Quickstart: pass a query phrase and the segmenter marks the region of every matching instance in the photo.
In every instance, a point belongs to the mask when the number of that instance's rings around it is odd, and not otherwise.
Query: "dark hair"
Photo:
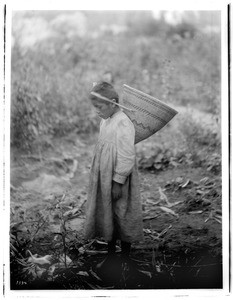
[[[91,92],[95,92],[111,100],[115,99],[118,104],[119,100],[119,96],[117,92],[116,92],[114,88],[111,84],[107,82],[102,81],[94,85],[91,91]],[[93,100],[97,99],[96,98],[95,96],[91,95],[90,94],[90,99]]]

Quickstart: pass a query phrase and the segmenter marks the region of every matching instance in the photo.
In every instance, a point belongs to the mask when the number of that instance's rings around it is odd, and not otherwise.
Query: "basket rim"
[[[174,109],[174,108],[160,100],[154,97],[139,90],[129,86],[130,85],[123,84],[123,90],[127,90],[127,89],[134,92],[135,93],[136,93],[153,101],[155,101],[163,106],[169,110],[173,112],[174,115],[178,114],[178,111]]]

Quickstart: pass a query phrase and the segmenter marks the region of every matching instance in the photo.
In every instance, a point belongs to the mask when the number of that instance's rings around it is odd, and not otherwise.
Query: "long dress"
[[[107,241],[111,241],[114,235],[116,238],[126,242],[134,242],[143,240],[142,209],[140,194],[140,186],[136,164],[135,146],[134,145],[135,131],[133,123],[122,111],[118,111],[111,117],[101,122],[99,138],[95,148],[90,173],[86,211],[85,237],[89,239],[97,237],[102,237]],[[112,199],[112,180],[122,184],[122,197],[114,202]]]

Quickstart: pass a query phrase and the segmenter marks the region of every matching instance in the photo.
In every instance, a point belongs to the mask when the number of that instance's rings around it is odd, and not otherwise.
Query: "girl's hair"
[[[119,97],[113,86],[110,83],[102,81],[94,85],[91,91],[91,92],[95,92],[111,100],[115,99],[117,104],[119,101]],[[90,94],[90,99],[92,100],[96,100],[96,97]]]

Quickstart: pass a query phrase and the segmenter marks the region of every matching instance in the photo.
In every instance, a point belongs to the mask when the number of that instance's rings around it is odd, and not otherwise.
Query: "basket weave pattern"
[[[133,104],[126,100],[125,103],[126,105],[127,103],[128,107],[132,107],[138,111],[148,115],[154,118],[159,120],[162,124],[163,122],[165,126],[167,122],[165,121],[161,118],[150,112],[149,111],[138,106]]]
[[[167,124],[178,112],[169,106],[161,101],[153,97],[131,87],[124,85],[123,88],[123,103],[126,107],[134,109],[134,112],[124,111],[133,123],[135,127],[135,144],[147,138],[159,130]]]

